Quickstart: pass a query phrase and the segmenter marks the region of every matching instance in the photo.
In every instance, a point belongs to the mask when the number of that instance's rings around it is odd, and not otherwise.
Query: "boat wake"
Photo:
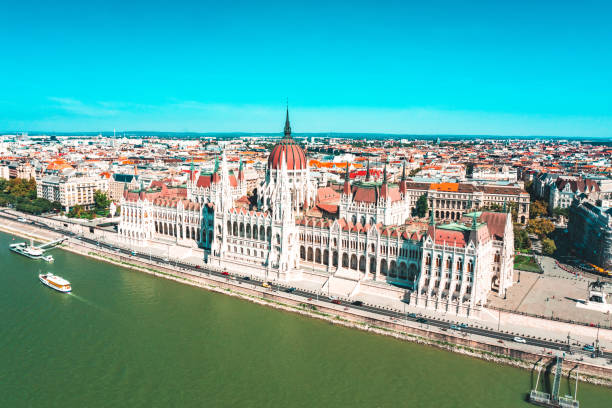
[[[106,314],[111,316],[113,315],[112,313],[96,304],[85,298],[72,292],[72,293],[69,294],[70,298],[73,298],[93,308]]]

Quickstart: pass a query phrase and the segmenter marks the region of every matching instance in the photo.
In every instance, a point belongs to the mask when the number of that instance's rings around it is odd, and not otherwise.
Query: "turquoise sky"
[[[409,1],[265,2],[243,1],[60,1],[5,1],[0,16],[0,130],[96,131],[101,130],[224,131],[282,131],[285,99],[289,98],[295,132],[365,132],[585,136],[612,137],[612,1]]]

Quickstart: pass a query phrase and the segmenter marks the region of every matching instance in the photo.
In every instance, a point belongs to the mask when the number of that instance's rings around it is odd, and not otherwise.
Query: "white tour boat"
[[[39,274],[39,278],[42,283],[51,288],[64,293],[67,293],[71,292],[71,287],[70,282],[58,276],[56,276],[50,273],[44,274]]]

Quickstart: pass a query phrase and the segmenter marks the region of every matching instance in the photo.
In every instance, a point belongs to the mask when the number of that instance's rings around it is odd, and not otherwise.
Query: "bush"
[[[542,241],[542,250],[545,255],[552,255],[556,250],[557,249],[554,240],[553,240],[549,238],[544,238]]]

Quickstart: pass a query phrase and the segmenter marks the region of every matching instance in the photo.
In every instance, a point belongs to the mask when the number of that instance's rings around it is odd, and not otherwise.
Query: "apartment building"
[[[55,202],[59,202],[68,212],[74,205],[80,205],[87,208],[93,206],[94,202],[94,193],[98,190],[108,193],[108,180],[104,178],[88,177],[74,177],[52,176],[46,176],[37,182],[37,196]]]

